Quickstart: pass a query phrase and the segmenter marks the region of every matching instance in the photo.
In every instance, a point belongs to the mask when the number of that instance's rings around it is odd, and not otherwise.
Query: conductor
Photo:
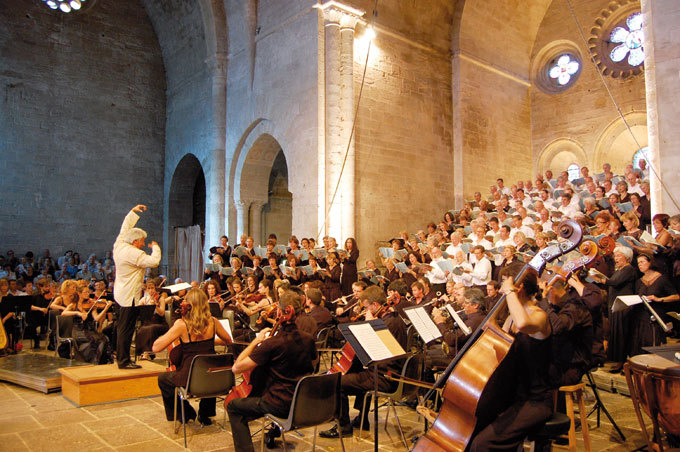
[[[134,227],[139,219],[138,213],[146,211],[146,205],[137,205],[126,215],[113,248],[113,255],[116,271],[114,286],[114,297],[120,308],[117,332],[117,364],[120,369],[133,369],[142,367],[130,361],[130,348],[135,325],[139,311],[138,306],[139,301],[142,297],[143,279],[147,267],[154,268],[159,265],[161,257],[161,250],[157,243],[153,240],[149,246],[153,250],[150,256],[140,249],[145,246],[145,241],[147,234],[144,230]]]

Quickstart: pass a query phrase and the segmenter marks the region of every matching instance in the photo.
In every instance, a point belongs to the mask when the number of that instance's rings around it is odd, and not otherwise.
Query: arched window
[[[635,153],[633,157],[633,165],[635,169],[640,169],[639,162],[640,159],[642,159],[649,163],[649,160],[647,155],[648,149],[647,145],[646,147],[641,148],[637,151]]]
[[[567,169],[569,181],[572,181],[579,178],[580,176],[580,167],[577,163],[572,163]]]

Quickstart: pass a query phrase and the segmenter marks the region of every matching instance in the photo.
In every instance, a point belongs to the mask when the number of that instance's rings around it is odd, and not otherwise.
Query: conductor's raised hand
[[[155,241],[153,241],[147,246],[152,249],[153,247],[158,246],[158,243]]]
[[[139,204],[141,205],[136,205],[132,210],[136,213],[141,213],[147,210],[147,207],[144,205]]]

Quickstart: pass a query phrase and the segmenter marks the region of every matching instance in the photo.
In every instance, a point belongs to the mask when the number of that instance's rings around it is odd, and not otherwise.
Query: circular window
[[[571,87],[576,81],[581,72],[582,64],[580,54],[576,45],[568,41],[556,41],[542,48],[533,59],[532,68],[532,76],[534,84],[543,91],[549,94],[555,94],[560,93]]]
[[[622,5],[613,3],[609,9],[602,11],[593,28],[589,41],[590,49],[599,68],[603,74],[614,77],[626,78],[643,72],[644,56],[644,45],[643,16],[638,2],[631,1]]]

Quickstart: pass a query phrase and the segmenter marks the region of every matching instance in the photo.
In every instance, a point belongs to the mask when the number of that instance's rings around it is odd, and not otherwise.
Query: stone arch
[[[648,146],[647,119],[646,112],[640,111],[634,111],[623,115],[626,121],[630,127],[639,145],[636,144],[622,118],[618,117],[613,121],[608,124],[600,135],[595,145],[593,163],[598,172],[604,163],[610,163],[612,167],[612,171],[617,174],[623,174],[626,165],[631,162],[632,157],[639,148]]]
[[[175,228],[188,226],[197,224],[201,226],[202,231],[205,231],[206,219],[206,180],[202,164],[195,155],[188,153],[183,156],[176,166],[171,180],[168,201],[167,244],[166,242],[168,269],[168,277],[174,277],[173,266],[176,251],[174,237]]]
[[[262,232],[262,209],[269,203],[271,186],[270,177],[277,156],[282,157],[284,162],[288,162],[285,140],[275,138],[274,126],[272,122],[260,117],[247,128],[234,153],[230,170],[229,179],[230,207],[233,207],[237,222],[230,222],[230,233],[238,240],[240,234],[246,233],[255,236],[260,236]],[[292,177],[290,171],[291,165],[286,164],[287,181]],[[254,238],[258,243],[258,237]]]
[[[588,166],[589,164],[586,154],[581,144],[574,140],[567,138],[559,138],[546,145],[544,149],[540,152],[538,159],[538,172],[543,173],[549,169],[555,174],[567,169],[570,164],[576,163],[580,166]]]

